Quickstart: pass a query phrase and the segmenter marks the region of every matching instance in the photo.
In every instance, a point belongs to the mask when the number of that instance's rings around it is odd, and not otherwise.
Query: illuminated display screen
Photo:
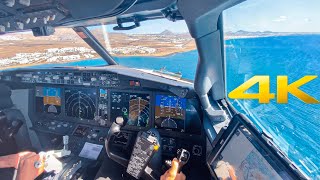
[[[237,177],[237,179],[291,179],[283,172],[281,176],[268,162],[265,158],[270,156],[267,154],[261,154],[261,151],[254,146],[247,138],[244,134],[247,130],[238,129],[215,161],[213,167],[218,179],[232,179],[233,176]]]
[[[181,98],[177,96],[165,95],[156,95],[155,114],[155,124],[156,128],[172,129],[175,130],[184,131],[186,110],[186,100],[185,98]]]
[[[111,120],[115,120],[118,116],[122,116],[127,122],[127,125],[134,126],[143,127],[147,127],[149,123],[150,115],[150,95],[148,94],[137,93],[121,92],[111,92],[111,108],[112,114],[109,116],[111,116]]]
[[[96,112],[96,104],[97,96],[96,89],[70,89],[66,88],[65,91],[65,103],[66,107],[65,108],[65,112],[67,116],[74,117],[82,119],[86,119],[90,120],[94,119]]]
[[[57,115],[61,113],[61,90],[60,88],[44,87],[36,87],[36,111],[39,112],[53,114]]]
[[[108,118],[108,93],[107,89],[99,89],[99,96],[98,113],[99,117],[102,118],[103,122],[105,123]]]

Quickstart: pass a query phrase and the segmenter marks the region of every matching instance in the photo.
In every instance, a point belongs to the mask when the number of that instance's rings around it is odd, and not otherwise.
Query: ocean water
[[[269,75],[271,82],[271,93],[276,93],[276,77],[280,75],[287,75],[290,83],[297,80],[306,75],[320,75],[320,35],[300,35],[298,36],[285,36],[227,40],[225,43],[226,49],[226,63],[227,91],[229,92],[250,78],[255,75]],[[230,100],[235,107],[240,111],[246,114],[259,128],[272,136],[276,144],[307,174],[314,179],[320,179],[320,104],[313,105],[307,104],[289,94],[289,104],[277,104],[274,99],[268,104],[259,104],[257,100]],[[130,57],[116,58],[116,61],[120,64],[131,67],[150,69],[159,69],[163,67],[172,72],[181,72],[184,78],[190,79],[194,79],[198,57],[197,50],[164,57]],[[318,78],[300,88],[320,101],[320,79]],[[106,64],[102,59],[95,59],[63,64],[61,66],[98,66]],[[257,85],[247,92],[253,93],[257,92]],[[47,65],[35,66],[35,68],[56,66],[57,65]]]

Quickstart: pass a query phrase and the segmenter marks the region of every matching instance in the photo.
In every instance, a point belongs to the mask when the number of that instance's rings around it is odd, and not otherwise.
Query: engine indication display
[[[139,93],[119,92],[111,92],[111,109],[112,113],[111,116],[111,120],[115,120],[117,116],[121,116],[127,121],[127,125],[134,126],[143,127],[147,127],[149,123],[150,115],[150,95],[148,94]]]
[[[57,115],[61,113],[61,90],[60,88],[44,87],[36,87],[36,111],[46,113],[53,114]]]
[[[72,117],[76,117],[82,119],[87,119],[91,120],[94,119],[96,111],[96,100],[97,96],[96,89],[66,89],[65,92],[65,102],[66,106],[65,110],[66,115]]]
[[[108,120],[108,90],[106,89],[101,89],[103,88],[99,89],[99,99],[98,108],[99,124],[101,125],[105,125],[107,120]]]
[[[186,110],[186,100],[185,98],[181,98],[177,96],[165,95],[156,95],[155,114],[155,124],[156,128],[160,128],[178,130],[182,132],[184,131]]]

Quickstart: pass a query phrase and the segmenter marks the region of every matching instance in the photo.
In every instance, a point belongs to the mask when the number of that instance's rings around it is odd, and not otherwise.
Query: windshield
[[[106,63],[102,58],[81,39],[73,29],[69,28],[56,28],[54,35],[41,37],[34,37],[31,31],[27,32],[10,33],[8,34],[0,35],[0,69],[31,67],[37,68],[46,67],[71,66],[82,65],[86,65],[90,64],[91,66],[98,65],[105,65]]]
[[[154,72],[163,73],[168,75],[180,77],[193,80],[195,74],[198,57],[194,40],[190,35],[185,21],[172,22],[166,19],[158,19],[141,22],[141,26],[130,30],[114,30],[115,25],[100,25],[87,27],[90,31],[115,59],[118,64],[135,68],[153,70]],[[124,27],[133,25],[131,23],[125,23]]]
[[[287,76],[290,84],[307,75],[318,75],[320,71],[320,27],[319,20],[320,16],[319,9],[320,4],[318,0],[309,0],[308,2],[297,0],[249,0],[224,12],[224,29],[225,41],[227,85],[228,93],[254,76],[261,75],[270,76],[270,92],[277,93],[277,76]],[[280,104],[276,102],[276,99],[272,99],[270,103],[264,104],[260,104],[257,99],[247,100],[238,100],[230,99],[235,108],[244,113],[262,130],[270,134],[277,145],[282,150],[307,174],[314,179],[320,179],[320,133],[319,129],[320,125],[320,104],[307,104],[290,94],[288,104]],[[318,78],[300,87],[300,89],[319,100],[320,79]],[[246,93],[258,93],[258,87],[257,85],[250,88]]]
[[[164,74],[168,76],[188,79],[193,81],[195,73],[198,57],[195,44],[193,39],[190,35],[185,21],[172,22],[166,19],[158,19],[141,22],[141,26],[131,30],[112,30],[117,25],[99,25],[86,27],[113,57],[118,64],[129,67],[149,70],[155,73]],[[79,37],[77,33],[70,28],[57,28],[54,35],[42,37],[34,37],[31,32],[23,32],[0,35],[0,69],[28,67],[35,68],[45,68],[75,66],[96,66],[109,65],[105,61]],[[128,26],[133,25],[129,23],[122,26]]]

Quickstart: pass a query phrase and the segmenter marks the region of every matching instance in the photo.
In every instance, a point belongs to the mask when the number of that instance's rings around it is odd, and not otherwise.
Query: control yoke
[[[129,159],[124,158],[111,151],[111,137],[116,134],[120,132],[121,127],[124,126],[124,121],[123,117],[117,117],[115,122],[113,122],[108,132],[107,137],[105,143],[106,152],[109,158],[113,160],[121,165],[125,167],[127,167],[129,162]]]
[[[111,151],[111,140],[112,136],[120,132],[121,127],[124,126],[124,121],[123,117],[117,117],[109,129],[105,143],[106,150],[108,157],[123,166],[127,168],[127,173],[134,177],[138,179],[142,176],[149,177],[146,179],[159,179],[159,173],[156,171],[161,168],[161,152],[158,152],[160,147],[159,140],[160,142],[160,136],[157,130],[151,129],[146,132],[140,131],[137,136],[137,137],[131,156],[130,160],[123,157]],[[146,169],[152,169],[150,170]]]

